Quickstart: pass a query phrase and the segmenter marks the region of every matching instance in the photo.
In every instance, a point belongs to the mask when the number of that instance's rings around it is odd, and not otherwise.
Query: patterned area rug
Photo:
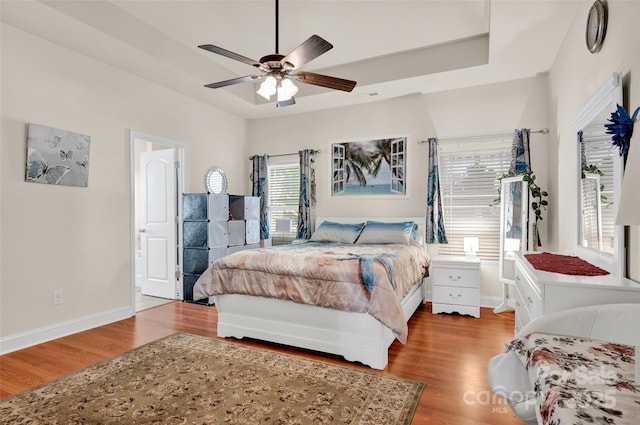
[[[237,424],[241,425],[270,424],[348,424],[377,425],[410,424],[424,385],[420,382],[388,376],[377,373],[311,360],[184,333],[177,333],[27,391],[0,400],[0,424]]]

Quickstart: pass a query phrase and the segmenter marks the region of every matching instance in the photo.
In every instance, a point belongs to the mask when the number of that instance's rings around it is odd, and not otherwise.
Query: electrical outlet
[[[52,295],[53,305],[58,305],[63,303],[63,291],[61,290],[55,290]]]

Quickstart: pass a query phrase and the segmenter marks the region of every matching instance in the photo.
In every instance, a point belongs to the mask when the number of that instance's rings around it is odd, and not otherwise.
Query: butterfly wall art
[[[88,187],[89,160],[90,136],[31,123],[29,123],[27,133],[27,155],[25,181],[29,182],[60,185]]]

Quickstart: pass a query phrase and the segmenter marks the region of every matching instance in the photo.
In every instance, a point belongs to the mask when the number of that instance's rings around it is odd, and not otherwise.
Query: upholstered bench
[[[640,382],[636,374],[636,347],[640,345],[640,304],[609,304],[577,308],[543,316],[531,322],[521,330],[507,346],[505,353],[492,358],[488,365],[488,374],[491,387],[496,394],[506,399],[514,413],[528,424],[583,423],[640,424]]]

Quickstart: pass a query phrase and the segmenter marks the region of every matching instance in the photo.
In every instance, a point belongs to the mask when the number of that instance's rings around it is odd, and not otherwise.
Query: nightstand
[[[445,256],[434,256],[431,261],[429,272],[431,277],[432,287],[432,313],[455,313],[470,315],[476,318],[480,317],[479,303],[480,299],[480,260],[476,258]]]

